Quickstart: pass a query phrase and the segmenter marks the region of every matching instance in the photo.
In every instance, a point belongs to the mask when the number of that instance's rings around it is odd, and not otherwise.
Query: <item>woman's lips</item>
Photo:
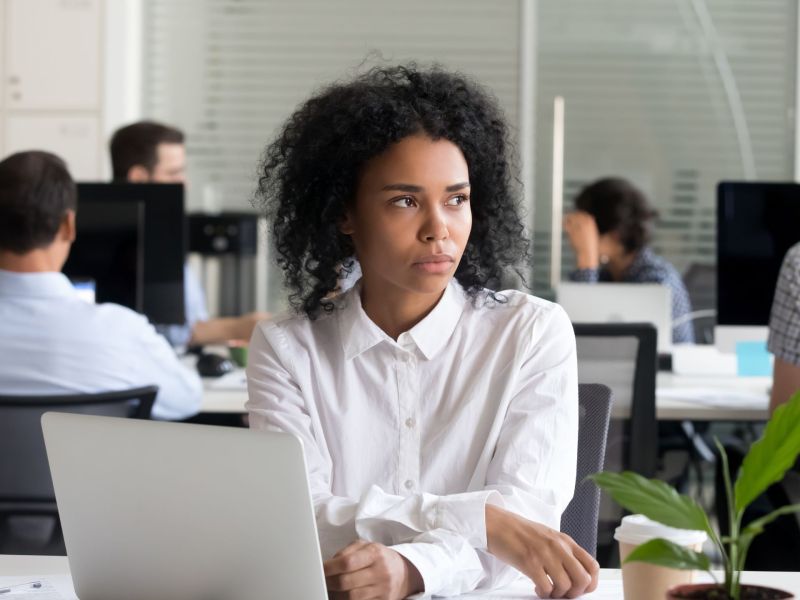
[[[424,257],[413,263],[413,267],[426,273],[435,274],[439,274],[447,272],[453,267],[454,260],[451,256],[442,254],[444,255],[435,255]]]

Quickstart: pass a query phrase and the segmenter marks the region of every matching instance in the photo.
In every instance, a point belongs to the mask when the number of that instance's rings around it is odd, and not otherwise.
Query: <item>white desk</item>
[[[69,573],[69,567],[66,557],[37,556],[20,556],[0,555],[0,586],[29,581],[33,579],[42,579],[52,584],[65,600],[76,600]],[[800,597],[800,572],[746,572],[742,578],[742,582],[782,588]],[[618,600],[622,598],[622,588],[620,571],[616,569],[601,569],[600,584],[596,592],[580,597],[593,600]],[[518,584],[504,590],[495,590],[491,592],[466,594],[463,598],[491,598],[495,600],[530,599],[536,598],[532,590],[532,584],[521,580]],[[697,573],[697,581],[706,581],[709,576]]]
[[[657,375],[657,416],[658,420],[739,421],[763,421],[768,419],[768,391],[772,379],[767,377],[754,377],[677,375],[662,372]],[[204,380],[203,412],[243,413],[247,395],[244,370],[238,370],[221,378]],[[616,418],[626,418],[630,413],[624,407],[615,407],[612,415]]]

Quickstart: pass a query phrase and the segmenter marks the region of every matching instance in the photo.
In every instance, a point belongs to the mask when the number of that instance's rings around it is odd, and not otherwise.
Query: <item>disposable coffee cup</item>
[[[624,600],[649,600],[665,598],[668,589],[674,586],[692,583],[693,572],[689,570],[679,570],[637,561],[625,564],[625,559],[638,546],[657,537],[694,550],[700,551],[708,535],[703,531],[672,528],[651,520],[643,515],[631,515],[623,518],[621,524],[615,531],[614,537],[619,543],[624,595]]]

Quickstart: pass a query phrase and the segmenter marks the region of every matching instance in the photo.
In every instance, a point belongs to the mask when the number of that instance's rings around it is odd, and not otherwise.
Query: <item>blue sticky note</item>
[[[770,376],[772,373],[772,367],[771,356],[767,349],[767,342],[759,341],[744,341],[736,343],[737,371],[738,376]]]

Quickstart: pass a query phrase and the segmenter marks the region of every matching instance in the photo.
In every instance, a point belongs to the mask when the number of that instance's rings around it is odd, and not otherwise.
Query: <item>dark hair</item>
[[[507,154],[507,126],[493,98],[475,83],[461,75],[437,69],[422,70],[413,65],[373,69],[347,83],[330,85],[300,106],[286,122],[276,140],[267,147],[262,164],[257,195],[272,224],[273,240],[293,307],[314,319],[321,309],[331,312],[333,305],[323,299],[336,288],[338,265],[349,271],[355,251],[350,238],[338,230],[348,204],[354,200],[360,172],[365,163],[405,137],[422,132],[434,139],[446,139],[460,148],[468,165],[471,187],[472,230],[455,277],[473,299],[483,290],[497,287],[507,267],[515,267],[527,258],[528,248],[512,188]],[[489,292],[497,302],[504,298]]]
[[[617,232],[627,253],[639,251],[650,242],[652,220],[657,216],[657,212],[651,208],[644,194],[630,182],[622,178],[610,177],[598,180],[584,188],[575,199],[575,207],[592,215],[597,223],[598,230],[601,235],[611,232]]]
[[[40,151],[28,151],[14,154],[0,162],[0,248],[18,254],[23,254],[32,250],[45,247],[53,242],[67,210],[75,210],[77,203],[76,187],[63,160],[52,154]]]
[[[140,121],[118,129],[112,137],[110,144],[113,177],[114,181],[123,181],[127,179],[128,172],[133,166],[140,165],[146,168],[151,173],[158,161],[157,149],[159,144],[184,144],[184,134],[179,129],[152,121]]]

